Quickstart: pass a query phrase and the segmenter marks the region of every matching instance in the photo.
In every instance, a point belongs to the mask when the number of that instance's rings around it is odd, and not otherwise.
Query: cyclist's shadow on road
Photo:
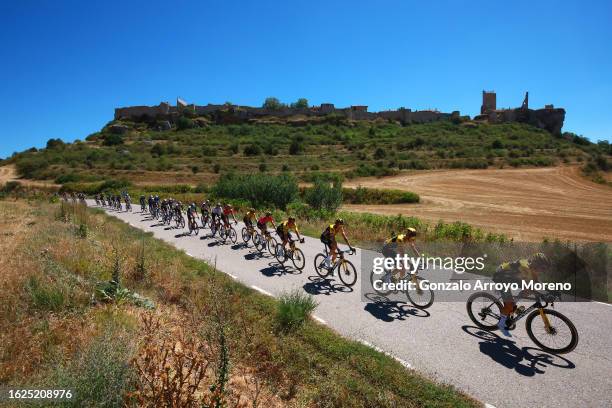
[[[482,340],[479,343],[480,351],[485,354],[498,363],[508,368],[514,369],[517,373],[528,377],[545,373],[544,368],[551,366],[562,368],[571,369],[575,368],[575,364],[566,358],[532,347],[525,347],[519,348],[514,341],[508,338],[503,338],[492,332],[486,331],[474,326],[463,325],[462,330],[468,334]]]
[[[388,297],[373,293],[368,293],[364,295],[369,301],[363,309],[376,318],[385,322],[391,322],[397,320],[406,320],[407,317],[428,317],[431,315],[428,311],[412,307],[406,303],[401,301],[390,300]]]
[[[285,268],[280,264],[276,262],[270,262],[267,267],[259,270],[265,276],[269,277],[273,277],[277,276],[279,277],[288,274],[294,274],[293,269],[289,269]]]
[[[353,289],[342,284],[338,283],[332,278],[323,278],[316,276],[309,276],[306,278],[310,281],[303,285],[303,289],[308,293],[312,295],[331,295],[335,293],[348,293],[353,292]]]

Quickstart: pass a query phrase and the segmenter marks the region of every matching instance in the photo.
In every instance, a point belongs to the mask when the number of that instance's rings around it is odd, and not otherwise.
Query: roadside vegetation
[[[4,284],[0,302],[0,324],[9,330],[0,331],[0,383],[27,388],[73,388],[76,398],[62,406],[200,406],[204,407],[239,406],[415,407],[428,406],[466,407],[480,405],[450,387],[434,383],[405,368],[392,359],[361,344],[344,339],[308,317],[316,305],[309,296],[289,294],[278,301],[262,295],[236,282],[204,262],[196,260],[145,233],[95,210],[87,210],[79,205],[51,203],[41,200],[1,200],[0,249],[11,256],[0,258],[0,270]]]
[[[302,181],[310,181],[321,172],[335,172],[347,178],[393,175],[400,171],[445,168],[468,168],[472,169],[551,165],[594,162],[603,171],[601,164],[608,161],[611,153],[610,142],[591,143],[586,138],[570,133],[557,137],[543,130],[519,123],[496,124],[456,121],[443,121],[425,124],[402,124],[377,120],[350,122],[342,118],[326,117],[319,121],[270,121],[236,124],[218,124],[210,118],[181,117],[170,131],[157,131],[157,122],[111,122],[100,131],[72,143],[65,143],[58,139],[50,139],[44,149],[34,148],[15,154],[1,163],[16,165],[20,175],[26,178],[52,180],[59,184],[102,181],[109,178],[124,179],[140,184],[168,184],[176,182],[192,185],[214,182],[222,174],[232,173],[243,174],[290,172]],[[112,125],[125,125],[126,134],[114,134]]]

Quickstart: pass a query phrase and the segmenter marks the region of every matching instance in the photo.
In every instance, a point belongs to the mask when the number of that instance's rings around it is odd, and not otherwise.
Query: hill
[[[558,137],[528,124],[514,123],[492,124],[472,121],[446,120],[429,123],[402,125],[397,122],[378,119],[374,121],[352,121],[330,115],[316,120],[301,118],[269,118],[241,124],[218,124],[205,117],[179,117],[171,129],[160,132],[157,122],[111,121],[100,131],[72,143],[65,143],[58,139],[50,139],[44,149],[34,148],[15,154],[0,164],[14,164],[21,176],[29,179],[52,180],[60,184],[72,181],[91,182],[109,178],[122,178],[141,184],[207,183],[216,179],[219,173],[232,172],[242,173],[290,171],[305,181],[318,172],[338,172],[348,178],[391,175],[405,169],[469,168],[474,169],[531,166],[549,166],[561,163],[592,162],[593,171],[606,165],[610,147],[609,142],[591,143],[586,138],[566,133]]]

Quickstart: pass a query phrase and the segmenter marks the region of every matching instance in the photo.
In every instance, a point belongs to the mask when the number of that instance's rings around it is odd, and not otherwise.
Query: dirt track
[[[379,179],[373,178],[364,178],[347,183],[351,187],[361,186],[368,187],[401,189],[417,192],[421,197],[421,204],[391,205],[346,205],[346,209],[387,214],[402,214],[419,217],[428,220],[463,221],[493,232],[502,232],[518,240],[537,241],[544,237],[584,241],[612,241],[612,188],[591,182],[580,175],[577,167],[554,167],[531,169],[449,170],[418,172]]]
[[[39,181],[19,178],[16,169],[14,165],[7,165],[3,166],[0,166],[0,185],[10,181],[17,181],[23,185],[27,186],[40,187],[58,187],[58,185],[52,182]]]

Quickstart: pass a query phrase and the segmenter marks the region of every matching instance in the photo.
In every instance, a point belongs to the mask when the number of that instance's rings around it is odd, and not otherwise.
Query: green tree
[[[308,100],[305,98],[299,98],[296,102],[292,103],[291,106],[292,108],[303,109],[307,109],[309,106]]]
[[[330,211],[336,211],[342,203],[342,180],[339,175],[329,174],[322,174],[316,176],[314,179],[314,185],[306,191],[305,197],[305,201],[312,207],[319,210],[323,209]]]
[[[280,102],[278,98],[274,97],[269,97],[267,98],[266,98],[263,104],[263,108],[273,110],[280,110],[287,106]]]

